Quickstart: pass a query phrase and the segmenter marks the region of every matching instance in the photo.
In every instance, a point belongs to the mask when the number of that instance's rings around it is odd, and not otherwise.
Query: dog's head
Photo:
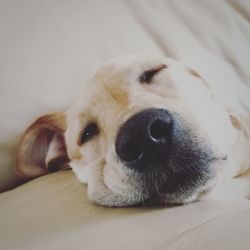
[[[17,169],[19,173],[32,178],[62,168],[66,163],[70,165],[80,181],[87,183],[89,200],[108,206],[123,206],[138,203],[145,200],[159,198],[169,203],[184,203],[195,199],[208,190],[216,183],[220,170],[226,167],[228,153],[235,140],[236,133],[227,112],[219,102],[215,100],[209,87],[203,79],[193,70],[175,61],[166,58],[160,59],[130,56],[126,56],[111,61],[102,67],[85,86],[79,100],[63,114],[53,114],[41,117],[29,127],[22,139],[18,155]]]

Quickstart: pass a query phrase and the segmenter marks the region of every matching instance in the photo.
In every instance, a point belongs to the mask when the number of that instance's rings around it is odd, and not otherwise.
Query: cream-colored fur
[[[109,206],[121,206],[133,204],[150,198],[143,194],[135,177],[137,172],[123,166],[123,164],[118,158],[115,151],[115,141],[119,129],[126,120],[134,114],[148,108],[163,108],[179,114],[196,136],[200,142],[209,146],[218,160],[214,162],[212,168],[215,176],[207,183],[198,187],[195,192],[190,195],[184,194],[169,195],[161,193],[161,199],[169,203],[185,203],[196,199],[219,182],[239,175],[248,169],[250,162],[250,134],[249,109],[243,112],[231,105],[235,98],[229,103],[220,100],[220,96],[227,95],[226,83],[222,83],[224,93],[218,93],[198,72],[179,62],[166,58],[161,58],[134,56],[129,55],[114,59],[103,66],[85,85],[79,99],[61,116],[66,124],[66,128],[63,128],[66,147],[66,157],[61,164],[69,163],[79,180],[87,184],[89,199],[97,203]],[[25,164],[31,160],[27,159],[23,160],[23,155],[32,155],[26,150],[36,150],[36,148],[28,146],[29,142],[26,135],[36,138],[39,124],[35,122],[26,132],[20,145],[17,168],[19,173],[24,175],[28,173]],[[90,122],[95,122],[98,126],[100,133],[85,143],[79,145],[79,137],[86,126]],[[150,84],[143,84],[138,81],[139,77],[144,71],[165,63],[167,67],[156,74]],[[53,149],[57,148],[58,140],[52,139],[59,135],[54,126],[48,131],[54,131],[55,135],[47,140],[42,154],[46,155],[49,151],[49,159],[53,158]],[[40,169],[36,174],[32,174],[30,178],[48,173],[46,157],[44,163],[39,162],[36,167],[36,161],[27,165]],[[33,145],[40,144],[38,139]]]

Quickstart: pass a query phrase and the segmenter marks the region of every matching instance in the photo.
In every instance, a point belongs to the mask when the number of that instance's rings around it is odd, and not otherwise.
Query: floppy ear
[[[17,175],[27,178],[32,178],[47,174],[51,172],[54,172],[66,167],[69,162],[64,137],[64,132],[66,128],[66,124],[64,114],[60,113],[53,113],[41,117],[36,120],[25,132],[21,139],[17,154],[16,171]]]

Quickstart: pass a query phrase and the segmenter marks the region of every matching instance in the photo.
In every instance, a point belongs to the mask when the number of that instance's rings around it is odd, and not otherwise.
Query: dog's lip
[[[210,171],[206,174],[201,172],[196,176],[190,176],[182,182],[183,179],[179,176],[173,177],[175,176],[169,177],[159,186],[151,194],[147,201],[151,202],[162,203],[168,205],[172,204],[173,205],[188,203],[202,197],[210,191],[214,185],[214,180],[216,179],[216,175],[214,171]],[[210,159],[210,163],[216,161],[221,160],[225,160],[228,158],[224,156],[225,157],[214,157]]]
[[[189,194],[172,194],[170,195],[166,193],[158,193],[153,195],[146,200],[142,202],[143,207],[144,206],[159,206],[170,207],[183,205],[191,202],[198,201],[203,197],[207,195],[213,188],[213,185],[205,185],[200,191]]]

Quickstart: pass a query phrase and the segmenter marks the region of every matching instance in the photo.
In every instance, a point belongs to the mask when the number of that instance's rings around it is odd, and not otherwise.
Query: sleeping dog
[[[150,200],[159,200],[168,204],[181,204],[193,201],[205,194],[221,181],[238,175],[246,171],[249,166],[250,128],[249,116],[231,109],[221,102],[218,93],[194,70],[180,63],[168,58],[157,58],[134,56],[125,56],[112,60],[99,69],[84,87],[79,99],[67,110],[63,113],[53,113],[38,118],[26,131],[21,140],[17,156],[16,172],[20,175],[29,179],[47,174],[70,166],[80,181],[88,185],[88,196],[90,200],[96,203],[108,206],[126,206]]]

